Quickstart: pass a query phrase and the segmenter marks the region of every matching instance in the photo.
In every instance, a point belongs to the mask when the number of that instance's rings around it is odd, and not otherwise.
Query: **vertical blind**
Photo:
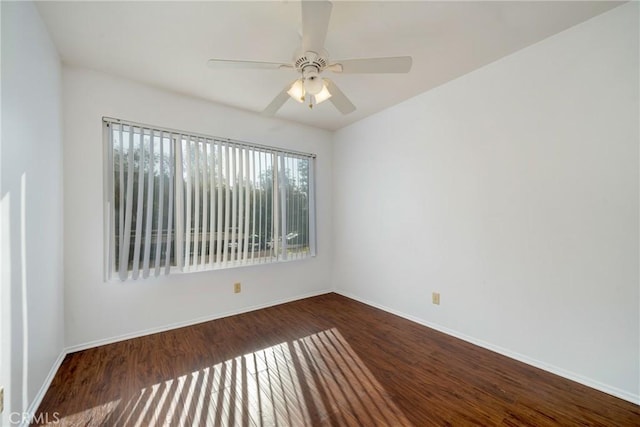
[[[105,190],[106,248],[105,267],[107,279],[116,276],[121,280],[144,278],[178,270],[187,272],[306,258],[315,254],[314,155],[285,150],[105,118],[104,123],[105,149]]]

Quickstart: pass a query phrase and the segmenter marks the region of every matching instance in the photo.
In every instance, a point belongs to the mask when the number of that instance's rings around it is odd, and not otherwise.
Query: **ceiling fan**
[[[293,62],[289,63],[216,59],[209,59],[208,66],[215,68],[234,68],[277,69],[294,70],[299,73],[300,77],[287,85],[262,112],[266,115],[274,115],[290,97],[301,103],[306,102],[311,109],[315,105],[328,100],[343,114],[349,114],[357,109],[332,80],[320,76],[325,70],[337,73],[408,73],[412,65],[412,58],[408,56],[350,59],[330,61],[328,52],[324,49],[324,45],[332,8],[332,4],[328,1],[312,1],[302,0],[301,4],[302,14],[302,43],[300,48],[295,52]]]

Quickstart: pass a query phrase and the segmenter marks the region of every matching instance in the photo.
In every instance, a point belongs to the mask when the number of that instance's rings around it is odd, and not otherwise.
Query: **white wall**
[[[64,237],[66,346],[77,348],[200,319],[211,318],[330,290],[331,250],[331,171],[332,156],[331,133],[305,126],[288,123],[182,96],[88,70],[64,67],[63,71],[65,194],[65,233]],[[102,116],[107,116],[154,125],[309,152],[317,153],[318,256],[312,259],[279,264],[185,274],[127,282],[103,282],[103,197]],[[242,282],[242,294],[233,294],[233,282]]]
[[[638,2],[632,2],[337,132],[334,139],[334,284],[339,291],[631,400],[640,403],[639,212]],[[441,292],[441,306],[431,305],[431,291]]]
[[[5,409],[2,415],[2,426],[18,421],[37,401],[39,392],[49,383],[51,371],[57,369],[64,348],[62,233],[62,141],[61,118],[61,72],[58,55],[33,3],[2,2],[2,31],[1,36],[2,84],[1,179],[2,215],[2,297],[1,306],[2,336],[1,383],[5,388]]]

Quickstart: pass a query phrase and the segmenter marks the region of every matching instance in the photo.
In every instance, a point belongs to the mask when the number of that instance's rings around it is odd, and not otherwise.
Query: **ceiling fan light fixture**
[[[315,95],[315,99],[317,105],[329,99],[332,95],[329,91],[324,81],[320,92],[319,93]]]
[[[303,80],[299,79],[294,82],[287,92],[289,96],[298,102],[303,104],[305,97],[305,90]]]

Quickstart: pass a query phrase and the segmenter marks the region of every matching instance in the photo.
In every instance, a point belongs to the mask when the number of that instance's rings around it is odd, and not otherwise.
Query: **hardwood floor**
[[[336,294],[328,294],[248,313],[74,353],[66,357],[35,416],[71,426],[155,426],[174,425],[310,426],[321,425],[384,426],[497,425],[520,426],[570,425],[619,426],[640,425],[640,407],[478,347]]]

